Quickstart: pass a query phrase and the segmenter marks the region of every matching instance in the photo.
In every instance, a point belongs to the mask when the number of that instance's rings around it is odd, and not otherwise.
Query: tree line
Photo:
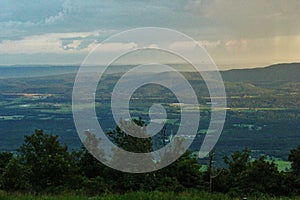
[[[255,160],[251,160],[250,151],[246,149],[224,157],[225,168],[214,168],[209,164],[207,170],[201,170],[201,165],[191,153],[187,152],[176,161],[167,167],[151,173],[137,174],[124,173],[110,168],[101,163],[97,160],[83,147],[79,150],[68,150],[67,146],[60,143],[57,136],[46,134],[41,130],[35,130],[34,134],[29,136],[25,136],[24,141],[16,153],[4,152],[0,152],[0,189],[10,192],[56,193],[68,191],[82,193],[89,195],[100,195],[106,193],[122,193],[138,191],[151,192],[149,191],[179,192],[190,190],[208,191],[226,193],[233,196],[266,194],[273,196],[293,196],[300,195],[300,146],[296,149],[292,149],[287,159],[291,162],[291,169],[287,171],[279,171],[276,164],[268,160],[263,156]],[[112,138],[120,147],[133,151],[140,152],[145,151],[140,148],[148,148],[147,151],[151,151],[151,139],[146,142],[137,142],[139,139],[131,137],[124,133],[118,126],[116,130],[109,133]],[[136,124],[143,125],[143,123],[140,119]]]

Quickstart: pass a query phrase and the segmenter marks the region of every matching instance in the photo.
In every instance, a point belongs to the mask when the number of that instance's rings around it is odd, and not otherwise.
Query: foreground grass
[[[36,195],[30,194],[12,193],[0,192],[0,200],[136,200],[134,199],[141,200],[191,200],[225,200],[234,199],[238,200],[243,198],[230,198],[229,196],[222,194],[211,194],[203,192],[184,192],[179,194],[170,192],[154,192],[149,192],[151,193],[139,192],[129,193],[121,195],[116,194],[112,194],[95,197],[91,197],[78,195],[65,194],[61,195]],[[261,196],[263,197],[249,198],[248,199],[276,200],[285,200],[290,199],[286,197],[276,198],[265,197]]]

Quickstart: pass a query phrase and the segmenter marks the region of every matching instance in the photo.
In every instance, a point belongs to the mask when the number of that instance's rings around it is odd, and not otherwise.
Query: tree
[[[30,177],[30,170],[20,163],[20,161],[16,158],[11,158],[6,166],[2,175],[1,186],[4,190],[9,191],[16,191],[27,190],[25,191],[31,190],[31,186],[29,181]]]
[[[217,191],[222,191],[222,192],[226,191],[226,192],[230,190],[232,193],[236,193],[240,190],[241,182],[241,174],[246,170],[250,163],[250,152],[248,149],[244,149],[242,152],[238,151],[234,152],[230,157],[226,156],[224,158],[224,163],[228,165],[228,169],[223,169],[224,173],[216,180],[217,184],[219,184],[214,187],[217,188]]]
[[[113,172],[113,170],[106,166],[95,158],[89,152],[84,146],[80,151],[76,152],[76,164],[75,164],[78,169],[78,172],[76,176],[80,179],[81,179],[81,183],[77,189],[83,188],[86,193],[93,195],[100,194],[101,194],[110,190],[112,185],[116,182],[115,181],[118,177],[119,172]],[[87,135],[92,137],[92,134]]]
[[[72,158],[68,152],[67,147],[60,144],[58,140],[58,136],[49,135],[43,133],[43,130],[35,130],[35,134],[30,136],[26,136],[23,144],[18,150],[21,162],[24,166],[30,170],[30,182],[34,190],[39,191],[50,187],[62,186],[65,182],[70,176],[71,166],[72,162]]]
[[[291,167],[292,171],[295,175],[300,176],[300,147],[299,145],[297,149],[292,149],[288,157],[288,159],[291,163]]]
[[[177,160],[176,161],[165,168],[155,172],[158,179],[157,185],[159,185],[161,190],[176,191],[182,190],[185,188],[195,188],[199,189],[203,188],[204,182],[203,184],[203,179],[201,170],[201,166],[198,162],[196,158],[191,156],[191,152],[187,151]],[[164,182],[168,183],[166,186]],[[169,182],[172,181],[172,184]]]
[[[242,152],[238,151],[232,154],[230,158],[226,156],[224,158],[224,163],[228,165],[228,170],[230,171],[231,175],[237,177],[246,169],[250,162],[250,150],[246,149],[245,148]]]
[[[218,172],[216,174],[214,168],[213,164],[214,160],[213,162],[214,154],[214,149],[209,152],[209,163],[207,173],[208,171],[209,185],[209,190],[211,194],[213,191],[213,187],[214,183],[213,181],[220,176],[223,171],[223,170],[216,171]]]
[[[119,127],[117,126],[115,130],[108,133],[109,136],[113,142],[120,148],[130,152],[141,153],[145,153],[153,151],[152,137],[144,138],[140,138],[132,136],[125,132]],[[122,173],[118,172],[119,176],[117,180],[118,184],[114,185],[114,189],[121,192],[128,191],[148,190],[149,192],[152,188],[152,181],[154,180],[153,173],[134,174],[128,173]],[[146,129],[145,122],[140,118],[138,119],[134,119],[130,121],[122,120],[121,118],[120,123],[123,129],[133,132],[140,135],[146,136]],[[112,158],[110,162],[114,165],[119,166],[123,168],[126,166],[131,169],[138,169],[141,163],[132,162],[128,162],[124,161],[124,158],[128,158],[123,152],[113,149],[113,154]],[[143,159],[145,161],[141,162],[146,165],[152,165],[154,164],[152,156],[151,158],[144,156]],[[123,163],[126,162],[126,165]]]
[[[282,185],[284,181],[283,174],[278,171],[277,165],[273,162],[266,161],[264,156],[252,161],[250,159],[250,152],[247,148],[242,152],[236,152],[230,156],[232,158],[224,157],[224,162],[229,166],[227,171],[223,176],[223,181],[225,180],[228,190],[232,195],[236,196],[237,194],[252,195],[259,193],[260,194],[281,195],[285,192]],[[224,179],[225,175],[226,179]]]
[[[145,166],[150,166],[155,167],[154,159],[151,154],[141,154],[144,153],[152,152],[153,148],[152,137],[147,137],[146,132],[146,128],[145,123],[140,117],[138,120],[134,119],[130,121],[122,120],[121,118],[120,123],[122,127],[126,132],[121,129],[120,127],[116,127],[116,130],[108,133],[108,134],[112,141],[116,144],[117,148],[113,148],[111,152],[112,153],[111,160],[109,160],[113,166],[117,166],[119,169],[123,169],[123,171],[129,171],[133,172],[135,171],[139,172],[141,166],[141,162]],[[142,138],[134,137],[128,133],[134,133],[141,136],[146,138]],[[132,152],[138,154],[129,154],[126,152]],[[122,152],[120,149],[126,150]],[[139,160],[139,163],[134,161]]]
[[[283,179],[282,174],[280,174],[277,167],[275,163],[273,162],[266,161],[264,156],[261,156],[260,158],[250,163],[246,170],[241,173],[240,178],[240,188],[244,193],[248,194],[259,193],[275,195],[282,195],[282,181]]]
[[[201,179],[201,174],[200,170],[201,166],[197,161],[197,159],[192,157],[190,152],[187,152],[183,155],[176,161],[167,167],[163,169],[149,173],[137,174],[122,173],[118,181],[119,191],[121,187],[123,191],[136,191],[140,190],[147,191],[159,190],[168,191],[181,191],[185,188],[196,188],[200,185]],[[153,142],[151,137],[142,139],[131,136],[124,132],[118,127],[117,127],[115,131],[111,132],[108,134],[112,139],[115,144],[119,147],[131,152],[144,153],[153,151]],[[145,134],[146,129],[144,129],[146,123],[140,119],[136,120],[130,121],[121,121],[123,127],[127,130],[132,127],[131,131],[137,131],[141,134]],[[170,148],[169,150],[179,151],[181,146],[181,141],[177,140],[178,143],[177,148]],[[148,164],[153,164],[153,159],[145,159],[144,165],[147,162],[152,162]],[[133,128],[132,123],[136,124],[143,128]],[[113,158],[113,161],[118,159],[119,154]],[[168,156],[170,152],[166,152],[165,156]]]
[[[108,134],[116,145],[121,148],[122,148],[127,151],[139,153],[144,153],[151,152],[153,149],[152,139],[151,137],[145,138],[139,138],[132,136],[125,132],[121,130],[121,128],[117,126],[115,131],[112,131],[108,133]],[[137,132],[141,135],[146,135],[146,128],[145,123],[140,117],[138,120],[134,119],[132,121],[120,120],[120,123],[125,130],[130,130],[130,132]],[[138,128],[134,125],[134,124],[138,126]]]
[[[284,184],[289,194],[299,194],[300,192],[300,147],[299,145],[296,149],[292,149],[288,157],[288,161],[292,162],[291,163],[291,171],[285,173],[285,182]]]
[[[1,152],[0,155],[0,173],[1,175],[4,171],[6,167],[9,162],[13,157],[13,154],[9,152]]]

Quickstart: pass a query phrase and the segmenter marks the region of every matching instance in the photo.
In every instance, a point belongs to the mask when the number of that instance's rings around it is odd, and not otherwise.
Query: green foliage
[[[93,178],[87,179],[89,178],[84,178],[82,185],[83,191],[89,195],[97,195],[105,193],[107,190],[108,192],[108,186],[104,178],[103,178],[99,176]]]
[[[0,173],[3,173],[4,170],[7,165],[12,158],[13,156],[13,154],[9,152],[1,152],[0,155]]]
[[[158,183],[162,189],[162,191],[180,191],[184,189],[185,188],[199,188],[197,189],[203,188],[202,184],[203,184],[202,178],[201,165],[197,162],[196,158],[191,157],[191,156],[190,152],[187,152],[183,155],[176,161],[167,167],[158,171],[156,173],[158,177]],[[171,181],[169,180],[173,180],[173,184]]]
[[[3,173],[8,170],[7,166],[10,161],[13,157],[13,154],[8,152],[1,152],[0,155],[0,175],[1,175],[0,178],[0,186],[3,187],[3,178]],[[10,167],[12,167],[11,165]]]
[[[241,152],[236,152],[229,157],[224,157],[224,162],[229,167],[215,170],[216,175],[213,179],[213,191],[227,194],[208,194],[202,191],[208,190],[208,173],[202,171],[197,159],[192,157],[190,152],[187,152],[176,161],[167,167],[151,173],[137,174],[122,173],[106,166],[98,161],[84,148],[78,151],[69,152],[66,146],[60,144],[57,136],[44,134],[42,130],[36,130],[35,134],[25,137],[24,143],[15,155],[4,152],[0,154],[0,167],[1,171],[0,188],[10,192],[37,192],[57,194],[70,191],[76,194],[83,194],[82,199],[88,196],[101,195],[105,199],[228,199],[236,197],[250,196],[261,199],[270,199],[270,196],[279,196],[286,195],[295,196],[300,194],[299,162],[300,147],[291,151],[289,159],[292,163],[292,171],[280,172],[275,163],[269,161],[264,156],[256,160],[250,159],[250,151],[246,149]],[[146,144],[137,142],[131,138],[126,142],[124,140],[130,137],[118,128],[110,134],[115,143],[125,148],[135,148],[139,151],[144,147],[151,151],[151,138]],[[85,144],[96,147],[99,143],[94,135],[87,132],[87,139]],[[43,199],[67,198],[69,197],[36,196]],[[134,122],[143,126],[143,121],[139,120]],[[101,153],[101,149],[95,148],[96,153]],[[112,193],[116,193],[124,195],[108,195]],[[9,194],[6,199],[13,199]],[[29,194],[27,198],[33,198]],[[26,195],[21,198],[26,199]],[[125,122],[128,124],[133,122]]]
[[[116,126],[116,130],[108,133],[108,134],[114,142],[114,143],[118,145],[118,147],[122,148],[125,150],[130,152],[143,153],[151,152],[153,148],[152,142],[152,138],[140,138],[134,137],[121,130],[121,128]],[[141,136],[145,136],[146,135],[145,122],[141,120],[141,118],[137,120],[135,119],[131,121],[120,120],[120,123],[125,130],[130,130],[130,132],[135,132]],[[138,126],[138,127],[134,126],[134,124]]]
[[[216,188],[217,191],[226,192],[230,191],[231,192],[235,191],[236,190],[240,190],[241,182],[241,175],[248,167],[250,163],[250,152],[247,148],[241,152],[238,151],[234,153],[230,156],[230,158],[226,156],[224,158],[224,163],[228,165],[228,169],[223,169],[224,173],[223,173],[218,177],[217,178],[215,182],[218,183],[213,185],[213,188]]]
[[[137,192],[131,192],[124,194],[108,194],[100,196],[96,196],[92,197],[84,195],[80,195],[68,194],[69,193],[58,195],[36,195],[19,193],[9,194],[0,191],[0,199],[5,200],[31,200],[35,199],[40,200],[142,200],[200,200],[230,200],[234,199],[239,200],[243,198],[233,198],[228,195],[219,193],[215,193],[211,194],[206,192],[198,191],[187,191],[179,193],[169,192],[158,192],[160,191],[144,192],[141,191]],[[287,200],[291,198],[285,197],[272,197],[265,195],[260,195],[252,198],[250,197],[247,199],[252,200],[258,199],[262,200]]]
[[[293,149],[292,149],[288,157],[288,159],[291,163],[291,172],[287,172],[285,175],[284,184],[286,191],[290,194],[299,194],[300,192],[300,146],[297,147],[299,148]]]
[[[275,163],[267,161],[263,156],[256,160],[250,162],[250,152],[247,148],[242,152],[236,152],[229,158],[224,156],[224,162],[228,165],[228,169],[222,169],[225,171],[221,175],[217,180],[216,183],[221,185],[216,185],[217,191],[228,192],[235,197],[238,194],[252,195],[257,194],[284,195],[288,194],[282,186],[284,178],[283,173],[280,173]],[[225,186],[226,190],[223,190]]]
[[[292,161],[291,167],[294,174],[300,176],[300,146],[296,149],[292,149],[290,155],[289,154],[288,159],[291,163]]]
[[[20,191],[29,190],[31,187],[29,178],[31,177],[29,176],[31,172],[27,167],[20,163],[20,162],[21,161],[16,158],[11,158],[6,166],[2,175],[1,185],[2,189],[6,190],[7,191]]]
[[[224,158],[224,163],[228,165],[229,167],[228,169],[232,175],[237,176],[238,176],[246,169],[250,162],[250,150],[246,149],[242,151],[244,152],[240,152],[238,151],[231,155],[231,158],[228,158],[226,155]]]
[[[250,163],[246,170],[243,171],[240,178],[240,189],[246,194],[260,193],[267,194],[279,195],[282,194],[281,187],[277,187],[281,185],[281,183],[282,177],[278,170],[276,165],[273,163],[267,162],[264,157],[260,157],[260,158]]]
[[[49,135],[43,133],[43,130],[36,130],[34,135],[29,136],[25,136],[24,144],[18,149],[19,157],[22,165],[28,168],[30,175],[29,179],[33,189],[37,191],[45,189],[49,187],[55,187],[63,185],[65,181],[70,175],[72,159],[70,155],[67,150],[67,147],[60,144],[58,140],[58,136]]]

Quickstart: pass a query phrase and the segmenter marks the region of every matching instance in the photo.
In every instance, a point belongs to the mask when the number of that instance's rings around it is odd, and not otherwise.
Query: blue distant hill
[[[77,66],[1,66],[0,69],[0,79],[15,78],[39,77],[46,76],[60,75],[63,74],[76,73],[79,67]]]
[[[221,71],[222,76],[224,81],[231,82],[239,82],[255,84],[275,83],[277,84],[289,82],[300,82],[300,63],[291,63],[289,64],[277,64],[262,68],[242,69],[236,69],[225,71]],[[72,74],[73,77],[77,72],[79,68],[79,65],[67,66],[60,66],[40,65],[24,66],[18,65],[20,66],[0,66],[0,79],[19,78],[43,77],[48,76],[47,77],[65,74]],[[112,74],[114,73],[125,72],[134,67],[130,65],[125,65],[123,66],[115,66],[109,67],[105,73]],[[89,70],[93,72],[95,71],[95,67],[88,67]]]

